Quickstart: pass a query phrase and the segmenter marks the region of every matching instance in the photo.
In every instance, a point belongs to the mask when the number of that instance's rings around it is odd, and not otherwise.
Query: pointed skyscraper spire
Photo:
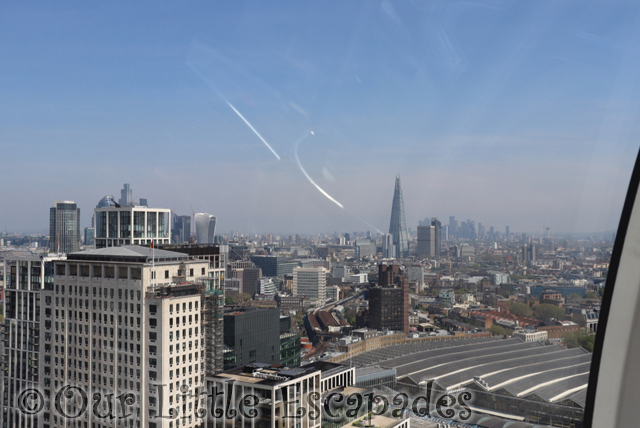
[[[404,209],[403,198],[399,174],[397,174],[393,199],[389,232],[392,236],[394,246],[396,252],[395,257],[399,259],[401,258],[408,257],[408,238],[406,226]]]

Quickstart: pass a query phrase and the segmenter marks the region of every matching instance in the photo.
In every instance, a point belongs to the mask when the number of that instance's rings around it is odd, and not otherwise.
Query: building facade
[[[65,260],[65,256],[50,256],[42,257],[30,255],[5,258],[4,273],[6,280],[4,302],[4,318],[2,326],[3,336],[3,356],[0,368],[0,394],[3,404],[1,417],[5,427],[14,427],[26,426],[30,423],[38,422],[41,427],[45,416],[30,417],[19,411],[16,400],[20,393],[26,389],[40,389],[43,376],[44,350],[41,339],[45,330],[46,322],[43,318],[42,303],[42,290],[54,290],[54,260]]]
[[[326,280],[327,272],[325,268],[321,267],[311,267],[307,268],[299,267],[293,268],[293,295],[304,296],[307,301],[324,302],[326,295]]]
[[[112,206],[94,209],[96,225],[95,230],[95,249],[128,245],[150,245],[153,241],[155,245],[171,243],[171,224],[170,219],[171,213],[170,209],[152,208],[131,205],[127,206]]]

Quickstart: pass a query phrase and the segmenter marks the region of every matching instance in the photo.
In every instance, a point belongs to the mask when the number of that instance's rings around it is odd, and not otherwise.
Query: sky
[[[2,2],[0,15],[0,230],[48,233],[48,213],[55,200],[72,200],[80,205],[82,226],[89,226],[93,209],[104,194],[118,196],[124,182],[131,184],[134,199],[147,198],[151,206],[170,208],[180,216],[202,211],[217,215],[219,232],[279,233],[388,232],[395,176],[401,176],[407,225],[415,228],[424,217],[471,219],[502,231],[507,224],[513,232],[596,232],[616,229],[640,140],[640,4],[633,1],[383,1],[263,2],[257,1],[105,2]]]

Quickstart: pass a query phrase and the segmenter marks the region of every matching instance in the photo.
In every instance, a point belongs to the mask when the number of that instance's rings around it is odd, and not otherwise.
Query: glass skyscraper
[[[62,253],[70,253],[79,251],[80,239],[80,210],[73,201],[59,201],[54,203],[54,207],[50,207],[50,235],[49,248],[51,252]]]
[[[402,192],[399,175],[399,173],[396,177],[395,187],[393,199],[389,233],[392,235],[393,243],[395,247],[395,257],[398,259],[403,258],[408,256],[408,237],[407,233]]]

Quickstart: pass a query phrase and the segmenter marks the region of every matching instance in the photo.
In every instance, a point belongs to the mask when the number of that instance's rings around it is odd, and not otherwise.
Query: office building
[[[155,245],[171,243],[171,224],[170,220],[171,210],[130,205],[128,206],[111,206],[95,209],[96,228],[95,245],[96,249],[129,245],[150,245],[153,241]]]
[[[386,259],[396,258],[396,247],[393,243],[393,235],[389,233],[382,236],[382,257]]]
[[[268,277],[278,277],[278,270],[279,262],[283,262],[282,258],[276,255],[251,255],[250,259],[255,265],[261,267],[263,276]]]
[[[227,264],[227,278],[237,278],[240,282],[240,288],[239,292],[248,294],[253,297],[258,291],[258,285],[262,276],[262,272],[261,268],[257,267],[251,261],[235,261]]]
[[[224,313],[224,344],[233,351],[235,363],[225,362],[225,370],[250,364],[259,361],[266,361],[272,364],[280,364],[280,310],[276,308],[263,309],[255,308],[234,309]]]
[[[393,238],[393,244],[395,247],[395,253],[394,257],[398,259],[404,258],[408,256],[408,240],[404,210],[403,197],[399,175],[397,175],[396,178],[391,215],[389,231]]]
[[[303,296],[309,301],[320,303],[324,302],[326,295],[326,280],[327,272],[325,268],[321,267],[310,267],[306,268],[300,267],[293,268],[293,295]]]
[[[205,337],[211,337],[211,332],[205,332],[206,317],[215,316],[215,311],[203,311],[203,301],[208,300],[206,285],[191,281],[175,285],[175,278],[184,277],[183,270],[191,279],[206,272],[208,261],[191,260],[184,254],[136,246],[125,246],[116,248],[106,248],[67,254],[67,260],[54,261],[54,285],[41,291],[41,324],[43,332],[38,339],[41,353],[38,363],[39,385],[45,397],[54,397],[63,386],[74,385],[90,394],[131,393],[136,399],[128,408],[134,426],[148,427],[153,423],[158,427],[168,428],[168,421],[152,419],[158,409],[177,408],[185,427],[195,428],[202,422],[195,418],[188,419],[190,414],[185,408],[193,408],[198,397],[181,395],[181,387],[193,391],[204,386],[208,360],[215,360],[205,353]],[[50,428],[67,427],[69,422],[52,409],[43,416]],[[91,426],[97,422],[89,410],[74,420],[77,426]],[[69,405],[68,411],[79,412],[80,407],[78,402]],[[153,384],[165,385],[161,393]],[[15,334],[9,328],[9,343]]]
[[[369,327],[378,330],[386,330],[401,331],[407,334],[409,333],[409,289],[408,280],[401,265],[379,264],[379,285],[369,289]]]
[[[93,246],[95,243],[95,229],[92,227],[86,227],[84,230],[84,245],[87,246]]]
[[[65,260],[65,256],[9,256],[4,259],[4,277],[6,281],[4,292],[3,349],[4,356],[0,365],[0,395],[5,398],[3,403],[2,416],[5,427],[21,427],[38,421],[38,426],[42,426],[43,414],[33,419],[18,410],[15,400],[23,390],[31,388],[38,389],[42,387],[44,370],[43,365],[44,359],[43,334],[45,330],[43,316],[41,291],[47,289],[54,290],[54,260]]]
[[[216,217],[212,215],[205,213],[196,213],[195,217],[196,239],[198,243],[214,243],[215,230],[216,224]]]
[[[49,251],[57,253],[69,253],[78,251],[80,246],[80,210],[73,201],[57,201],[50,209],[50,232]]]
[[[172,225],[172,242],[179,244],[184,243],[188,243],[191,236],[191,216],[185,215],[180,216],[173,214]]]
[[[121,196],[119,200],[119,205],[122,206],[127,206],[132,205],[133,201],[132,196],[132,190],[129,183],[125,183],[122,190],[121,191]]]
[[[375,257],[377,252],[377,246],[375,240],[369,239],[356,239],[355,244],[355,255],[356,259],[361,259],[367,257]]]

